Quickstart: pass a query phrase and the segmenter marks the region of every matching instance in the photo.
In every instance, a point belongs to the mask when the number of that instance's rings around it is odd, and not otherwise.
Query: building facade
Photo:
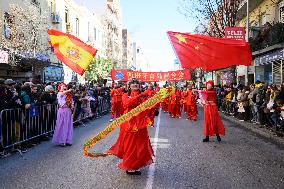
[[[0,54],[8,56],[7,61],[0,63],[0,77],[5,78],[12,78],[18,81],[28,81],[34,78],[39,81],[43,74],[42,69],[50,63],[50,49],[48,41],[47,29],[51,26],[52,22],[48,14],[44,10],[48,9],[48,3],[44,0],[0,0],[0,28],[1,32],[0,37]]]
[[[122,57],[122,67],[125,69],[130,69],[135,70],[136,68],[134,64],[133,57],[133,43],[130,34],[127,29],[123,29],[122,32],[122,52],[123,50]]]
[[[151,70],[150,64],[148,59],[141,46],[137,45],[136,41],[134,44],[133,42],[133,62],[134,60],[133,66],[134,64],[137,71],[142,71],[146,72]]]
[[[257,80],[262,81],[268,83],[272,83],[279,84],[283,83],[284,39],[283,35],[284,23],[284,0],[256,0],[254,1],[249,1],[249,40],[251,47],[253,55],[253,66],[249,67],[238,67],[238,71],[237,73],[239,82],[245,84],[249,84],[254,82]],[[239,20],[237,25],[242,27],[246,27],[246,19],[247,0],[245,0],[239,10],[238,15]]]
[[[49,10],[51,11],[51,15],[57,15],[59,18],[59,22],[54,29],[57,29],[65,33],[69,33],[77,37],[84,42],[92,46],[98,50],[96,57],[103,58],[105,54],[104,41],[103,39],[104,35],[104,30],[103,25],[100,20],[98,16],[90,11],[86,7],[77,5],[73,0],[49,0]],[[85,77],[77,74],[67,66],[63,64],[64,80],[65,83],[68,83],[72,81],[81,83],[85,83]],[[54,57],[53,62],[59,61]]]
[[[102,21],[104,28],[105,36],[104,40],[105,52],[105,57],[113,60],[114,65],[116,69],[121,69],[125,66],[122,63],[122,15],[120,3],[120,0],[94,0],[95,7],[95,11],[98,15]]]

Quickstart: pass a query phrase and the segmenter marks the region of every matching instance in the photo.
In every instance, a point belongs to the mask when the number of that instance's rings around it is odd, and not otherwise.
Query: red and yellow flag
[[[58,59],[68,66],[69,67],[78,74],[83,75],[87,68],[94,58],[96,54],[97,50],[81,41],[81,40],[72,35],[61,32],[56,30],[50,29],[49,28],[48,33],[50,37],[50,43],[53,48],[54,48],[54,52]]]

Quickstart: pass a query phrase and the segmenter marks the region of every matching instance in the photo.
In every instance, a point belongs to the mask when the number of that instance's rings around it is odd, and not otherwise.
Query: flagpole
[[[249,0],[247,0],[247,16],[246,23],[247,21],[246,26],[246,41],[249,42]],[[248,66],[246,66],[246,70],[245,81],[245,85],[249,84],[248,83]]]

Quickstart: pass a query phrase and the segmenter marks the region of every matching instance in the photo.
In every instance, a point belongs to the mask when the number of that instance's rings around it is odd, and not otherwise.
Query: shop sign
[[[243,27],[226,27],[225,30],[225,38],[228,38],[240,40],[245,40],[245,28]]]
[[[278,50],[268,54],[255,58],[255,65],[257,66],[271,63],[273,61],[279,60],[283,59],[283,55],[284,49],[280,49],[282,50]]]

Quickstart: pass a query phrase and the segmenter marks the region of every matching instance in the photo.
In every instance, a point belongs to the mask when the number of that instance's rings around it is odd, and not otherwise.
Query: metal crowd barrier
[[[29,109],[6,109],[1,111],[0,121],[1,139],[0,145],[4,148],[14,147],[23,143],[31,140],[40,136],[46,135],[54,131],[56,119],[57,111],[57,105],[45,105],[41,106],[34,106]]]
[[[55,128],[58,105],[44,105],[42,106],[34,106],[29,109],[23,109],[19,108],[17,109],[5,109],[0,112],[0,149],[15,148],[26,142],[30,141],[36,138],[52,133]],[[88,108],[75,106],[75,110],[73,114],[73,118],[77,108],[79,110],[76,119],[73,119],[74,123],[83,121],[83,120],[88,118],[93,117],[97,114],[105,114],[109,112],[110,108],[110,103],[107,99],[99,98],[98,102],[95,108],[90,111]]]

